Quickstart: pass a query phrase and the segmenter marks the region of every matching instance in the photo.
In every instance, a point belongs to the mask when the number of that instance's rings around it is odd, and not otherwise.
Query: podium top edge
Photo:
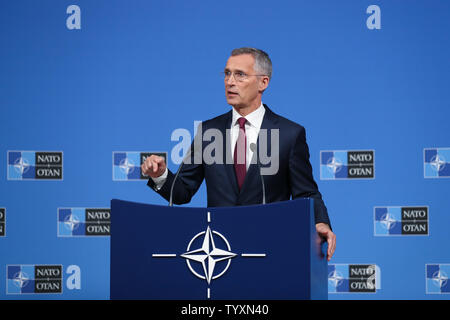
[[[192,207],[180,205],[173,206],[173,208],[179,208],[188,209],[186,208],[195,209],[210,209],[231,208],[238,207],[242,209],[245,208],[255,208],[264,206],[265,207],[276,206],[282,204],[290,204],[292,203],[309,201],[314,198],[297,198],[283,201],[273,202],[264,204],[260,204],[240,206],[234,206],[212,207]],[[126,200],[118,199],[111,199],[111,205],[116,202],[117,203],[130,204],[147,206],[150,205],[155,207],[159,207],[163,208],[170,207],[167,205],[162,205],[146,203],[130,201]]]

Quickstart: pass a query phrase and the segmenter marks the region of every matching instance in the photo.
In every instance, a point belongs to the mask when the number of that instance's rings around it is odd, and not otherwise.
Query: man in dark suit
[[[150,156],[142,165],[142,172],[150,177],[148,185],[169,201],[172,185],[173,185],[172,197],[175,204],[189,203],[205,178],[207,189],[208,207],[262,204],[263,195],[262,183],[260,173],[264,174],[265,197],[267,203],[305,197],[314,198],[314,206],[316,229],[320,236],[328,242],[327,258],[330,260],[335,251],[336,237],[332,230],[326,207],[313,177],[304,127],[276,114],[266,105],[262,103],[262,95],[268,86],[272,71],[272,63],[266,52],[253,48],[241,48],[233,50],[224,70],[225,92],[228,104],[233,107],[231,111],[212,119],[203,122],[192,145],[188,160],[184,163],[174,184],[175,175],[167,168],[164,158],[154,155]],[[209,144],[202,137],[203,133],[213,129],[224,138],[219,140],[226,141],[213,150],[211,157],[216,161],[201,158]],[[271,168],[258,159],[264,146],[272,161]],[[266,139],[259,138],[263,132],[268,134]],[[260,144],[267,140],[265,146]]]

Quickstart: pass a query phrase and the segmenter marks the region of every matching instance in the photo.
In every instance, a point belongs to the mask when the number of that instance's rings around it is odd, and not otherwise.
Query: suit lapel
[[[231,145],[231,132],[232,110],[227,114],[226,121],[223,122],[223,126],[220,130],[222,131],[223,137],[225,137],[223,147],[223,161],[227,175],[233,190],[237,196],[239,194],[239,190],[236,175],[234,169],[234,165],[232,160]],[[228,161],[226,155],[230,155]]]

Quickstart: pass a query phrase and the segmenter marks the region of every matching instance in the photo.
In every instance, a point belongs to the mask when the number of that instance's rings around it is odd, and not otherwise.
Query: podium
[[[327,299],[327,262],[323,247],[315,229],[312,199],[305,198],[262,205],[202,208],[150,205],[112,199],[111,204],[111,268],[110,299],[167,300],[288,300]]]

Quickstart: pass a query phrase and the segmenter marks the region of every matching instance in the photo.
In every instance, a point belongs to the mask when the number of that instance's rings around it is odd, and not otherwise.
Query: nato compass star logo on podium
[[[180,256],[186,259],[187,264],[191,272],[199,278],[205,280],[210,284],[212,279],[216,279],[223,275],[230,266],[231,259],[238,255],[232,252],[229,243],[225,237],[216,231],[211,231],[209,225],[206,230],[196,235],[191,241],[188,246],[188,251]],[[225,260],[229,260],[223,271],[217,275],[213,276],[216,264],[216,263]],[[217,248],[215,244],[213,234],[219,236],[226,244],[227,250]],[[201,275],[192,268],[190,261],[200,262],[203,268],[204,275]],[[203,236],[203,240],[201,248],[195,249],[190,251],[192,243],[198,238]]]
[[[200,232],[191,239],[187,247],[186,252],[181,254],[180,257],[184,258],[190,271],[199,279],[204,280],[208,283],[207,294],[207,298],[210,299],[211,295],[211,291],[209,287],[212,281],[222,276],[226,273],[230,266],[232,259],[238,256],[238,254],[233,252],[232,251],[229,241],[220,233],[214,230],[208,225],[205,231]],[[152,258],[172,258],[177,257],[177,254],[152,254]],[[254,257],[264,257],[267,255],[263,253],[254,254],[242,253],[240,257],[245,257],[249,258]],[[207,217],[208,223],[211,223],[211,216],[209,211]],[[222,262],[226,260],[226,266],[219,265],[219,262]]]

